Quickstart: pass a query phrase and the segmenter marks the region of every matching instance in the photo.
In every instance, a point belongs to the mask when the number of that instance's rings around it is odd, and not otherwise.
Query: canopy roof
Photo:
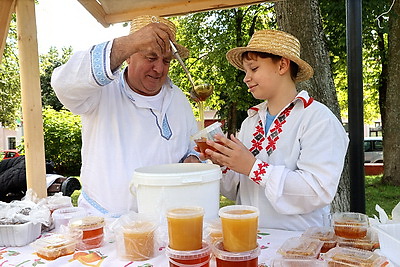
[[[267,1],[255,0],[159,0],[155,1],[143,0],[91,0],[78,0],[104,27],[108,27],[111,24],[128,21],[134,17],[140,15],[155,15],[165,17],[175,16],[218,9],[222,9],[248,5],[265,2],[275,2],[272,0]]]

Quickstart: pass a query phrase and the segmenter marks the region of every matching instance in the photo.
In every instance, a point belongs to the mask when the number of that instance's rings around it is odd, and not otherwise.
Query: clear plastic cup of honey
[[[215,141],[214,136],[217,134],[223,134],[221,127],[222,124],[220,122],[216,122],[198,132],[192,136],[192,140],[195,141],[196,144],[199,149],[200,152],[204,154],[206,149],[210,149],[215,151],[215,149],[207,144],[206,141],[209,140]]]
[[[203,226],[204,208],[196,206],[192,206],[190,207],[184,207],[172,208],[168,210],[166,216],[167,217],[168,229],[169,247],[174,250],[187,251],[193,250],[197,250],[202,248]]]
[[[219,211],[219,215],[221,219],[222,227],[223,242],[225,250],[231,252],[240,252],[249,251],[257,248],[257,242],[258,222],[259,212],[258,208],[252,206],[242,205],[231,205],[223,207]]]
[[[135,261],[148,260],[154,256],[155,234],[156,226],[155,222],[149,221],[137,221],[132,223],[129,225],[125,225],[123,230],[124,252],[125,256],[128,260]]]

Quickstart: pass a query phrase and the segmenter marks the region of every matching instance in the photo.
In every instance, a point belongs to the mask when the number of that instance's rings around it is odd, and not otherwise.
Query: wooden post
[[[23,121],[24,131],[24,139],[26,166],[27,188],[32,188],[39,198],[43,198],[47,196],[46,176],[45,165],[43,127],[39,65],[37,35],[35,12],[35,5],[34,0],[17,0],[16,6],[18,42],[20,65],[20,71]]]
[[[9,29],[10,19],[11,21],[11,16],[14,10],[15,0],[1,0],[0,3],[0,65],[1,63],[2,57],[5,46],[8,33]]]

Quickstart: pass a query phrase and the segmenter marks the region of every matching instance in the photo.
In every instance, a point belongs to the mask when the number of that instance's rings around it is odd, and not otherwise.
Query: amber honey
[[[82,234],[80,242],[78,244],[78,248],[85,250],[97,248],[101,246],[104,238],[104,218],[95,216],[89,216],[81,218],[72,220],[69,224],[70,229],[74,231],[81,231]]]
[[[367,234],[369,223],[368,216],[364,214],[360,213],[349,212],[345,212],[341,213],[339,212],[333,214],[333,219],[332,217],[334,231],[337,236],[349,239],[357,239],[364,238]]]
[[[199,139],[195,140],[196,144],[198,147],[201,153],[205,154],[205,150],[208,149],[212,150],[213,151],[218,151],[213,147],[211,146],[206,143],[207,139],[205,138],[201,138],[203,139]],[[223,143],[221,142],[215,142],[221,145],[223,145]]]
[[[217,267],[258,267],[258,258],[251,259],[242,261],[234,261],[224,260],[217,258],[216,261]]]
[[[220,209],[220,214],[222,225],[222,230],[224,247],[226,251],[233,252],[240,252],[252,250],[257,248],[258,215],[258,210],[254,207],[238,205],[228,206]]]
[[[36,253],[38,257],[42,258],[46,260],[51,261],[56,259],[62,256],[70,255],[74,253],[76,251],[73,249],[65,248],[61,248],[55,252],[49,253],[43,253],[43,254],[39,252]]]
[[[216,262],[216,267],[258,267],[258,257],[260,254],[260,249],[258,245],[255,249],[249,251],[241,252],[232,252],[226,251],[224,243],[220,241],[213,244],[213,252],[215,256]]]
[[[73,254],[75,251],[76,245],[76,241],[68,237],[64,236],[60,234],[55,234],[45,237],[41,238],[35,241],[32,245],[36,249],[36,253],[39,257],[49,261],[54,260],[62,256]]]
[[[154,256],[154,239],[156,224],[149,222],[134,222],[132,225],[126,226],[123,232],[125,251],[125,256],[128,260],[133,261],[138,261],[145,260],[149,259]]]
[[[203,241],[202,248],[198,250],[186,251],[182,251],[174,250],[169,247],[166,248],[166,254],[169,259],[169,267],[182,267],[187,266],[187,267],[191,266],[196,267],[210,267],[209,261],[210,263],[211,250],[210,246]]]
[[[168,228],[169,246],[171,249],[185,251],[193,250],[197,250],[202,248],[202,241],[203,223],[204,209],[200,207],[186,207],[184,208],[178,208],[169,210],[167,213]]]
[[[344,222],[335,222],[334,227],[335,234],[340,237],[346,238],[349,239],[357,239],[364,238],[367,234],[367,227],[364,226],[360,223],[353,221],[348,221]]]

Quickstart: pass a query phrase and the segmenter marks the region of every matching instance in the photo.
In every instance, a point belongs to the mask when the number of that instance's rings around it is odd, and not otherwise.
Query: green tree
[[[48,53],[44,55],[40,55],[40,76],[42,99],[42,106],[51,106],[54,110],[59,111],[63,108],[63,104],[59,101],[50,83],[51,81],[51,76],[55,68],[67,62],[70,57],[72,53],[72,47],[66,48],[62,48],[62,53],[60,56],[58,51],[55,47],[51,47]]]
[[[57,111],[50,107],[45,107],[43,110],[43,120],[45,151],[45,159],[54,162],[56,173],[66,176],[73,175],[79,175],[80,172],[81,160],[80,152],[82,143],[81,138],[81,123],[80,116],[72,114],[72,113],[64,109]]]
[[[230,49],[239,46],[245,46],[248,42],[255,30],[274,27],[275,23],[275,19],[270,9],[274,6],[270,3],[255,5],[231,9],[218,10],[192,14],[182,17],[176,19],[179,34],[178,41],[190,49],[191,55],[186,61],[189,70],[197,84],[207,83],[214,85],[214,94],[206,101],[206,105],[213,109],[218,110],[218,116],[226,121],[226,129],[228,133],[235,133],[243,120],[247,115],[247,109],[260,102],[253,98],[251,94],[247,92],[247,87],[243,82],[244,72],[237,70],[229,64],[225,57],[226,52]],[[187,92],[190,92],[191,86],[181,67],[180,69],[177,62],[172,64],[170,75],[174,82]]]
[[[389,1],[362,0],[362,20],[363,30],[362,34],[363,42],[363,74],[364,96],[364,123],[371,123],[380,117],[384,112],[381,103],[385,97],[387,70],[387,62],[386,58],[387,48],[387,41],[385,35],[387,35],[387,27],[384,22],[384,17],[379,16],[389,8]],[[323,25],[327,42],[331,57],[332,69],[335,79],[335,84],[338,94],[342,117],[347,119],[348,115],[347,88],[346,35],[346,0],[338,0],[334,1],[324,0],[320,0],[321,13],[323,21]]]
[[[384,173],[382,180],[385,184],[400,186],[400,176],[398,172],[399,168],[400,146],[400,139],[399,135],[400,125],[399,109],[400,99],[399,89],[400,75],[400,44],[400,1],[395,1],[389,15],[388,53],[387,86],[385,93],[385,98],[382,103],[385,109],[385,113],[382,114],[384,125],[383,123],[384,149],[384,160],[385,164]]]
[[[398,174],[400,149],[398,132],[400,128],[399,113],[400,100],[398,92],[399,74],[399,49],[398,44],[400,39],[399,24],[399,2],[390,0],[377,1],[371,0],[364,0],[362,4],[363,10],[362,15],[363,33],[363,60],[364,112],[365,122],[371,122],[380,116],[382,121],[382,128],[384,147],[384,156],[385,168],[382,182],[386,184],[400,185],[400,178]],[[335,83],[343,100],[341,104],[342,108],[347,108],[347,89],[345,56],[345,0],[338,1],[320,0],[322,13],[324,17],[329,46],[333,59],[333,68],[336,75]]]
[[[15,15],[13,15],[11,20],[9,32],[4,51],[0,68],[0,122],[4,127],[15,128],[17,123],[16,122],[21,116],[21,95],[19,73],[19,64],[17,54],[17,41],[16,22]]]

